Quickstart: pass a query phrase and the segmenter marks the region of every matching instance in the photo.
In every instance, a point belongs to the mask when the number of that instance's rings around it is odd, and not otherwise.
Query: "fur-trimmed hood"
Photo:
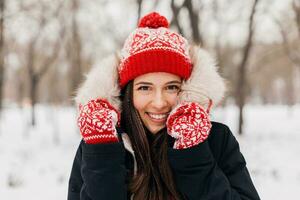
[[[193,66],[191,77],[182,84],[182,91],[192,91],[197,94],[188,98],[197,102],[206,107],[208,105],[208,101],[210,98],[215,106],[219,104],[223,97],[225,92],[225,85],[224,81],[219,74],[215,59],[206,51],[204,49],[195,46],[190,48],[190,53]],[[92,68],[86,76],[86,79],[78,90],[75,99],[76,103],[84,105],[90,100],[100,97],[108,100],[112,105],[118,109],[120,109],[120,102],[119,97],[120,93],[120,89],[118,85],[118,67],[120,62],[118,56],[113,55],[106,58],[97,66]],[[189,84],[192,80],[193,84]],[[197,85],[197,87],[193,86]]]

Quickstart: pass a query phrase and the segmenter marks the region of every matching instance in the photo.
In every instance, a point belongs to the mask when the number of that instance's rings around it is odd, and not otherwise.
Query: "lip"
[[[169,112],[161,113],[156,113],[146,112],[147,117],[153,122],[158,123],[162,123],[166,121],[168,116]],[[149,113],[157,115],[166,115],[166,117],[162,119],[158,119],[152,118],[149,114]]]

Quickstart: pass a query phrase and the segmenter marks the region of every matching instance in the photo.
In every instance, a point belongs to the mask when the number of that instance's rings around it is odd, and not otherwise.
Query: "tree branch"
[[[1,112],[2,104],[3,94],[4,76],[4,18],[5,4],[5,0],[0,0],[0,110]]]
[[[297,27],[298,31],[298,36],[300,40],[300,0],[294,0],[293,3],[292,8],[293,6],[293,10],[295,14]]]
[[[278,25],[282,39],[282,45],[285,52],[287,56],[291,63],[292,63],[297,66],[299,65],[300,61],[300,57],[297,53],[292,50],[289,44],[288,38],[283,26],[279,20],[274,17],[274,22]]]
[[[173,24],[177,27],[178,31],[182,36],[183,34],[183,30],[180,24],[178,19],[179,13],[182,7],[181,5],[181,7],[177,7],[175,4],[174,0],[171,0],[171,7],[173,14],[173,15],[170,25],[174,25]]]
[[[238,130],[239,134],[243,134],[243,110],[245,102],[246,96],[246,83],[247,85],[246,76],[246,71],[247,63],[249,59],[250,53],[251,47],[252,49],[254,30],[254,18],[256,11],[256,7],[258,3],[259,0],[254,0],[253,6],[252,6],[250,15],[249,20],[248,30],[248,34],[245,46],[243,50],[242,59],[242,60],[238,68],[238,72],[237,93],[237,101],[239,109],[239,126]]]
[[[194,11],[193,5],[191,0],[185,0],[184,4],[183,4],[187,9],[190,17],[190,21],[192,30],[193,40],[196,44],[200,44],[203,45],[203,40],[201,34],[199,30],[199,13]]]
[[[141,17],[142,7],[143,0],[137,0],[138,10],[137,24],[138,24]]]

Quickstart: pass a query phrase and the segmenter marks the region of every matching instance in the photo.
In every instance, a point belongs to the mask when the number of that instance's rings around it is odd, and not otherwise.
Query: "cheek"
[[[179,99],[179,95],[177,94],[173,94],[169,96],[168,100],[169,104],[172,108],[176,106],[178,103]]]
[[[137,109],[140,113],[144,108],[145,110],[145,108],[147,104],[147,99],[144,95],[140,95],[134,92],[133,95],[133,104],[136,110]]]

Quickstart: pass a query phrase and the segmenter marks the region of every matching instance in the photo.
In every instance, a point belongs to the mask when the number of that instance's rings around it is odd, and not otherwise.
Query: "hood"
[[[89,100],[94,99],[99,97],[107,99],[114,107],[120,110],[120,102],[119,98],[120,93],[120,89],[118,85],[118,68],[120,61],[116,55],[113,55],[106,58],[96,66],[91,69],[82,85],[79,88],[76,95],[75,100],[77,104],[86,104]],[[207,106],[208,98],[212,100],[214,106],[218,105],[222,99],[224,95],[225,91],[225,85],[224,81],[219,74],[215,59],[205,50],[197,46],[193,46],[190,50],[191,59],[193,64],[193,68],[191,76],[186,82],[188,83],[190,79],[191,80],[197,82],[197,95],[192,99],[206,107]],[[193,90],[193,88],[188,88],[183,86],[182,90]],[[187,86],[192,84],[186,84]]]

